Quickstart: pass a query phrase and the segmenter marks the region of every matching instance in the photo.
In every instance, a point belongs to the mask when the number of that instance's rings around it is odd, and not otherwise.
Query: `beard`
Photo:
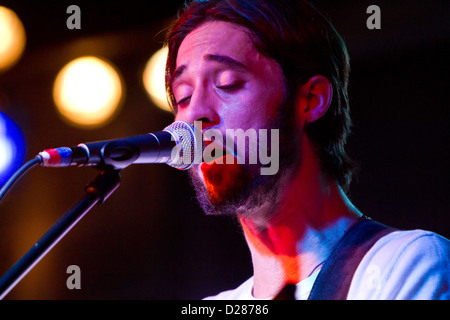
[[[274,199],[274,195],[278,187],[276,186],[278,181],[277,175],[265,176],[259,174],[259,166],[255,165],[237,164],[226,164],[222,165],[215,165],[206,172],[203,173],[204,179],[200,179],[198,171],[190,170],[189,173],[191,181],[196,193],[198,201],[204,212],[209,215],[229,215],[240,214],[244,216],[250,215],[250,213],[263,206],[269,198]]]
[[[279,171],[273,175],[260,175],[261,164],[213,164],[209,165],[204,163],[200,166],[196,164],[189,171],[190,179],[195,191],[200,206],[207,215],[240,215],[248,219],[256,214],[267,215],[274,211],[280,201],[284,183],[291,178],[299,162],[298,148],[300,141],[297,136],[295,118],[291,101],[287,99],[280,106],[275,118],[267,122],[266,128],[279,129]]]

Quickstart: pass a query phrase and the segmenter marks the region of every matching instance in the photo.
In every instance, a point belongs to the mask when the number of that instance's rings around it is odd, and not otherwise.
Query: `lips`
[[[201,177],[205,185],[210,203],[214,205],[219,205],[232,200],[247,190],[249,183],[255,179],[252,174],[245,165],[238,163],[238,157],[232,149],[223,145],[221,139],[218,139],[217,142],[205,140],[205,147],[201,164],[200,164],[198,173]]]
[[[230,154],[225,156],[217,158],[209,162],[205,162],[201,163],[200,168],[210,201],[214,204],[220,203],[226,199],[232,198],[235,189],[240,190],[241,188],[244,167],[235,161],[232,165],[229,158],[234,158],[234,155]],[[223,160],[222,164],[217,163],[219,159]],[[228,158],[228,164],[226,163]]]
[[[235,163],[236,157],[232,151],[225,147],[221,144],[214,141],[205,140],[205,148],[203,154],[202,163],[212,164],[214,163],[219,164],[228,164]]]
[[[228,149],[221,144],[214,141],[205,140],[205,148],[203,156],[203,162],[199,165],[204,178],[206,184],[217,186],[221,184],[226,180],[235,174],[236,171],[237,159],[233,152]]]

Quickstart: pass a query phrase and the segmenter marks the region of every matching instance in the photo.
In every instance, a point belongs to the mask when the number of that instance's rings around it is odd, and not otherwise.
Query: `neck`
[[[253,293],[256,298],[267,298],[276,295],[283,287],[287,283],[295,284],[308,277],[328,257],[334,246],[346,231],[357,219],[361,215],[351,203],[336,182],[326,178],[322,174],[317,160],[307,139],[303,145],[302,165],[298,169],[292,179],[284,187],[280,204],[268,214],[254,214],[249,217],[239,216],[252,257],[254,272],[254,284]]]

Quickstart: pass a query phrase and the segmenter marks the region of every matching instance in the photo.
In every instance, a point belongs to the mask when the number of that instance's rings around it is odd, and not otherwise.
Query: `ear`
[[[317,75],[312,77],[300,88],[298,105],[300,114],[300,119],[302,125],[316,121],[325,115],[331,103],[333,91],[330,81],[325,76]]]

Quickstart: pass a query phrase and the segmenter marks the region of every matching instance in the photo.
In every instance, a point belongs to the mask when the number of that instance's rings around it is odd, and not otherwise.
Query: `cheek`
[[[248,89],[245,94],[239,95],[232,103],[224,104],[223,111],[224,119],[228,119],[229,124],[228,128],[252,128],[257,129],[265,126],[268,121],[276,116],[280,105],[282,101],[282,94],[269,84],[260,84]]]
[[[245,122],[249,124],[249,127],[257,128],[258,124],[263,126],[271,119],[277,116],[280,106],[284,98],[284,82],[278,73],[270,69],[272,73],[263,74],[259,75],[259,81],[251,82],[244,92],[233,101],[234,106],[234,117],[233,114],[228,115],[234,118],[235,123],[241,123],[245,118]]]
[[[258,98],[259,102],[261,106],[265,106],[265,108],[261,108],[261,115],[266,118],[270,118],[274,117],[277,113],[279,107],[282,102],[283,98],[282,89],[277,88],[277,84],[268,84],[262,85],[259,91]]]
[[[260,55],[260,61],[256,62],[261,66],[258,68],[257,77],[262,80],[259,81],[255,90],[258,91],[258,98],[266,107],[264,111],[266,117],[272,117],[277,114],[279,105],[283,102],[285,94],[284,93],[284,87],[285,79],[281,67],[274,61]]]
[[[275,117],[278,111],[279,111],[279,107],[282,103],[284,99],[284,82],[281,80],[274,80],[274,81],[267,83],[261,87],[260,99],[265,101],[267,107],[265,111],[267,117]]]

